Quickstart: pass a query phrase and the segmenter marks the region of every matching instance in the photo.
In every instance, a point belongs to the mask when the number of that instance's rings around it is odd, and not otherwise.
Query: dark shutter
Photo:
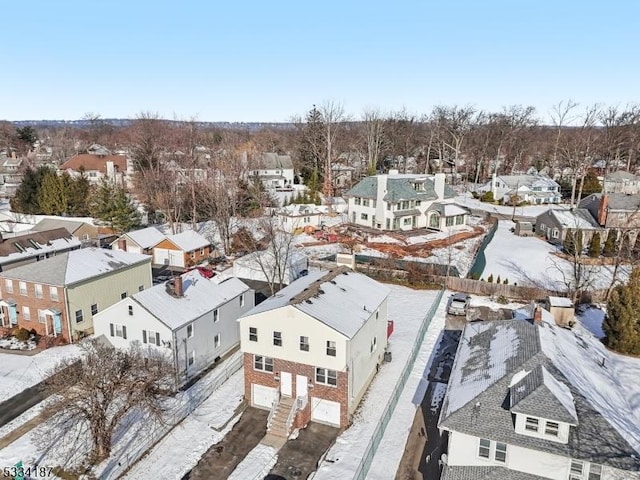
[[[142,332],[143,339],[143,343],[147,344],[147,332],[148,331],[144,330]]]
[[[156,345],[159,346],[160,344],[160,336],[159,332],[156,332]]]
[[[110,323],[110,336],[114,337],[114,324]]]
[[[127,339],[126,328],[127,327],[123,325],[123,339]]]

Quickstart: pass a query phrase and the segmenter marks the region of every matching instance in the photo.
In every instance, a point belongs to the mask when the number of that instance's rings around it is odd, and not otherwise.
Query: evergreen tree
[[[573,256],[580,255],[583,249],[582,232],[578,230],[576,231],[568,230],[563,243],[563,249],[568,255]]]
[[[609,231],[604,245],[602,254],[606,257],[612,257],[616,254],[617,238],[618,234],[617,230],[614,229]]]
[[[600,193],[602,190],[602,186],[598,178],[597,174],[594,169],[589,169],[585,176],[582,191],[582,198],[583,198],[594,193]]]
[[[114,230],[120,233],[127,232],[139,226],[140,224],[140,218],[138,213],[131,200],[124,189],[119,187],[114,187],[114,195],[111,207],[110,216],[108,222],[110,227]]]
[[[111,208],[111,204],[113,197],[113,185],[103,178],[92,196],[90,206],[90,214],[94,217],[106,221],[110,218]]]
[[[498,275],[496,279],[496,283],[499,284],[503,283],[502,282],[500,275]]]
[[[63,179],[54,172],[50,170],[43,178],[38,194],[38,202],[39,210],[42,214],[49,215],[61,215],[67,213],[68,199],[67,195],[68,191],[63,183]]]
[[[89,200],[91,187],[88,179],[85,174],[84,169],[80,169],[80,177],[74,179],[70,179],[68,194],[68,214],[74,216],[86,216],[90,215],[89,206]]]
[[[311,175],[308,182],[307,181],[307,186],[312,192],[316,192],[320,190],[321,182],[320,184],[319,176],[319,172],[318,167],[314,167],[311,173]]]
[[[627,284],[617,286],[613,291],[607,305],[607,315],[603,323],[603,328],[605,335],[605,344],[610,348],[621,353],[627,354],[640,355],[640,269],[634,268]]]
[[[494,279],[492,274],[491,273],[487,279],[487,282],[492,283]]]
[[[40,189],[40,179],[41,175],[36,171],[30,168],[27,168],[24,174],[22,182],[16,190],[14,197],[11,200],[11,209],[15,212],[27,214],[35,214],[39,213],[38,198],[38,193]]]
[[[600,256],[601,248],[601,240],[599,232],[596,232],[593,236],[589,245],[588,255],[592,258],[597,258]]]

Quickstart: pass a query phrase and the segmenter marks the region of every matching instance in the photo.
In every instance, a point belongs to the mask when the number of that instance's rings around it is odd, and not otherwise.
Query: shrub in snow
[[[30,333],[27,329],[23,328],[18,328],[14,333],[15,338],[19,341],[24,342],[28,341],[30,337]]]
[[[483,202],[493,203],[495,201],[494,198],[493,192],[489,191],[487,192],[486,192],[480,197],[480,201]]]
[[[493,283],[494,278],[492,274],[491,273],[487,279],[487,282],[492,283]]]
[[[600,256],[601,248],[601,240],[599,232],[596,232],[592,238],[592,239],[589,245],[588,255],[592,258],[597,258]]]
[[[624,354],[640,355],[640,269],[634,268],[626,285],[618,285],[613,291],[607,305],[607,312],[603,324],[603,330],[605,334],[604,342],[609,348]]]
[[[502,283],[500,275],[498,275],[496,281],[497,285],[498,284]]]
[[[508,278],[505,278],[503,282],[504,285],[508,285],[509,283]]]

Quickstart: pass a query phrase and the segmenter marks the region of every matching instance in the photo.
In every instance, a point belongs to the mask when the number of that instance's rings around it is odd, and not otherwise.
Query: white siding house
[[[94,317],[95,335],[104,335],[115,347],[126,348],[136,341],[147,347],[166,351],[174,363],[178,384],[182,384],[208,367],[239,345],[238,318],[254,307],[254,292],[246,285],[235,277],[218,282],[216,278],[207,278],[196,269],[177,277],[173,280],[135,294],[100,312]]]
[[[318,209],[316,205],[310,204],[290,204],[278,210],[277,215],[280,220],[280,224],[283,230],[292,233],[307,227],[312,227],[316,229],[320,228],[322,223],[322,212]]]

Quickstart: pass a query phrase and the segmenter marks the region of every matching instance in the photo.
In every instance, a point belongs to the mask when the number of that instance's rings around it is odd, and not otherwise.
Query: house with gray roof
[[[549,242],[555,245],[562,245],[568,232],[572,232],[576,236],[579,232],[582,236],[582,244],[585,248],[589,243],[596,232],[603,233],[604,229],[597,223],[589,211],[584,208],[577,208],[572,210],[568,210],[550,209],[536,217],[536,234],[544,238]]]
[[[349,218],[352,224],[381,230],[402,231],[424,228],[439,230],[456,230],[466,225],[469,211],[453,203],[454,193],[445,183],[445,174],[437,174],[433,176],[423,175],[399,174],[393,170],[388,173],[364,178],[344,195],[348,202]]]
[[[602,227],[606,229],[611,229],[613,228],[621,230],[636,229],[640,227],[640,195],[632,195],[620,193],[609,194],[595,193],[586,197],[580,201],[579,207],[588,210],[597,223]]]
[[[226,355],[239,345],[239,335],[238,318],[254,307],[254,293],[246,284],[234,277],[219,280],[217,276],[205,275],[200,269],[194,269],[165,282],[127,297],[97,314],[94,321],[96,335],[102,335],[117,348],[128,348],[135,342],[146,348],[164,352],[173,360],[178,386],[183,384]]]
[[[439,428],[448,432],[448,452],[442,478],[448,480],[492,479],[511,480],[579,480],[640,479],[640,413],[636,383],[620,381],[620,376],[633,378],[640,373],[640,361],[627,359],[610,352],[591,334],[580,327],[569,329],[558,326],[550,313],[538,307],[533,313],[527,308],[516,311],[516,320],[471,323],[463,330],[440,415]]]
[[[48,340],[72,342],[93,332],[93,318],[101,310],[136,292],[144,290],[152,285],[151,256],[97,248],[83,248],[62,253],[40,261],[23,265],[0,273],[0,319],[4,328],[16,326],[35,331]]]
[[[640,177],[629,172],[620,170],[605,175],[603,183],[603,193],[611,194],[616,193],[635,195],[640,193]]]
[[[283,155],[276,153],[262,153],[252,157],[250,168],[252,169],[249,174],[251,177],[260,179],[266,188],[271,189],[288,189],[292,188],[294,180],[294,166],[290,155]]]
[[[511,202],[513,197],[517,197],[518,201],[528,202],[532,204],[556,204],[561,202],[560,185],[548,176],[539,174],[533,175],[496,175],[495,172],[489,182],[479,188],[478,191],[483,192],[492,192],[493,196],[496,201],[502,200],[506,202]]]
[[[300,278],[258,305],[240,319],[241,350],[244,356],[245,397],[251,406],[270,410],[274,413],[268,432],[287,438],[293,428],[300,428],[312,421],[343,428],[349,425],[350,420],[382,361],[387,343],[387,301],[390,291],[386,286],[347,267],[338,267],[329,271],[316,271]]]

